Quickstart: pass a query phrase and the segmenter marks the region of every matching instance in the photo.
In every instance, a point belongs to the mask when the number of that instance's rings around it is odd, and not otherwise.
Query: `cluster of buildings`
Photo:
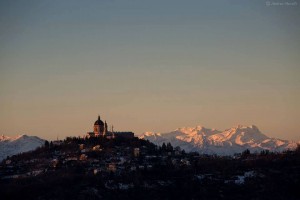
[[[98,115],[98,119],[95,122],[93,128],[93,132],[87,132],[87,137],[104,137],[108,139],[119,138],[132,138],[134,137],[134,133],[132,132],[116,132],[113,130],[113,126],[112,124],[111,129],[109,132],[108,127],[106,120],[104,123],[100,118],[100,115]]]
[[[71,169],[80,166],[85,171],[84,173],[92,175],[101,175],[104,179],[108,178],[110,173],[112,172],[117,175],[122,176],[122,174],[134,173],[134,172],[142,170],[152,170],[154,166],[163,165],[167,165],[168,162],[179,167],[183,165],[190,166],[190,159],[188,155],[182,155],[180,150],[174,150],[169,152],[165,152],[161,154],[156,151],[155,153],[146,146],[135,147],[131,146],[117,146],[105,148],[101,145],[94,145],[78,144],[77,148],[70,151],[60,147],[65,143],[58,143],[53,146],[48,157],[42,157],[38,154],[34,156],[24,156],[9,158],[0,163],[0,179],[8,179],[23,178],[41,175],[53,171],[59,171],[62,169]]]

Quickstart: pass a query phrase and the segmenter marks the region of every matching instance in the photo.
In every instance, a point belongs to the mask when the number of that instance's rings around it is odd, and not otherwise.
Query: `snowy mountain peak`
[[[254,125],[246,126],[248,125],[239,125],[241,124],[237,125],[230,129],[239,129],[243,130],[244,129],[249,129],[247,130],[251,129],[257,131],[259,131],[258,127]]]
[[[5,140],[9,140],[11,138],[2,134],[0,137],[0,142]]]
[[[195,130],[199,131],[205,129],[205,127],[201,125],[197,125],[196,127],[184,127],[178,128],[174,131],[179,131],[177,130],[182,131],[180,130],[185,131],[195,131]]]
[[[30,136],[23,134],[24,135],[19,135],[15,137],[10,137],[2,135],[0,138],[0,150],[1,148],[0,155],[0,161],[7,157],[8,156],[10,156],[29,151],[36,149],[36,148],[41,146],[44,145],[45,140],[41,139],[38,137],[34,136]]]
[[[23,134],[13,137],[11,137],[3,135],[0,136],[0,141],[2,141],[7,140],[12,141],[20,139],[25,139],[31,137],[35,137],[33,136],[29,136],[25,134]]]
[[[145,132],[144,135],[149,137],[150,136],[160,136],[161,134],[160,133],[150,132]]]
[[[24,139],[29,138],[29,136],[25,134],[20,134],[22,135],[17,135],[19,136],[15,137],[15,140],[20,139]]]
[[[238,125],[228,129],[224,131],[220,131],[215,129],[210,129],[199,125],[195,127],[185,127],[179,128],[172,132],[159,134],[153,133],[150,134],[149,132],[143,134],[140,138],[147,139],[156,144],[160,145],[164,142],[170,142],[174,146],[179,146],[187,151],[197,151],[201,153],[214,154],[227,155],[231,155],[235,153],[239,153],[247,149],[254,151],[268,150],[275,151],[281,151],[296,148],[297,144],[289,141],[271,138],[268,137],[262,133],[260,131],[255,125],[248,126],[242,125]]]

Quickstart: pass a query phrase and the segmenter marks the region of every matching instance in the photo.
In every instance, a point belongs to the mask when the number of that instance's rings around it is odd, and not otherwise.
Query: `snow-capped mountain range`
[[[270,138],[263,134],[255,125],[249,126],[238,125],[232,128],[222,131],[206,128],[202,126],[197,126],[193,128],[186,127],[180,128],[168,133],[162,133],[146,132],[139,137],[139,138],[148,140],[158,145],[169,142],[174,146],[178,146],[188,152],[193,151],[206,154],[231,155],[236,153],[240,153],[247,149],[248,149],[252,152],[264,150],[275,151],[281,151],[289,149],[293,149],[297,147],[297,143],[295,142],[280,139]]]
[[[14,137],[8,137],[3,135],[1,136],[0,137],[0,162],[8,156],[10,156],[29,151],[36,149],[36,148],[41,146],[44,145],[45,141],[45,140],[38,138],[40,137],[33,136],[21,135]]]

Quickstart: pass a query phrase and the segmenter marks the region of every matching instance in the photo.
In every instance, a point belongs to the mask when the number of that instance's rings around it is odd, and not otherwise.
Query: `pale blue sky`
[[[300,6],[298,1],[296,6],[266,6],[265,1],[178,1],[172,0],[148,1],[138,0],[64,1],[60,0],[14,1],[0,1],[0,134],[13,135],[24,133],[50,139],[72,135],[81,135],[91,130],[98,113],[118,130],[131,130],[138,134],[147,131],[167,132],[182,126],[195,126],[199,124],[211,128],[224,129],[239,124],[255,124],[268,136],[289,139],[300,140],[299,108],[300,97],[299,93],[300,33]]]

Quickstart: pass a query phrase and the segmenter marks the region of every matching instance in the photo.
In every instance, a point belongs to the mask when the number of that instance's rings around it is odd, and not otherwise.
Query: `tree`
[[[167,149],[167,147],[165,143],[163,143],[162,146],[162,151],[166,151]]]
[[[262,150],[260,153],[260,155],[267,155],[271,152],[268,150]]]
[[[297,148],[296,146],[295,152],[296,154],[300,154],[300,144],[297,144]]]
[[[178,145],[176,148],[175,146],[175,151],[181,151],[181,149]]]
[[[49,146],[52,150],[53,146],[53,142],[51,141]]]
[[[186,154],[185,150],[182,150],[182,155],[185,155]]]
[[[45,147],[48,148],[49,148],[49,141],[46,140],[44,144]]]
[[[168,151],[173,151],[173,147],[170,142],[168,143],[167,144],[166,148],[167,150]]]
[[[250,150],[249,149],[245,149],[247,150],[243,151],[241,157],[243,158],[247,158],[250,154]]]

